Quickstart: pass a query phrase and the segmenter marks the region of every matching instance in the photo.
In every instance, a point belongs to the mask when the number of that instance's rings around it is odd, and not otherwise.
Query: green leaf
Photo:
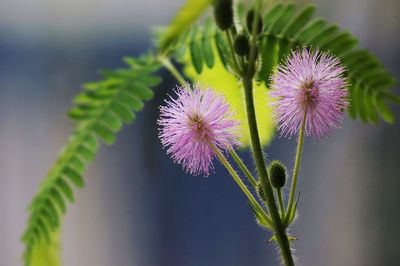
[[[121,92],[121,94],[119,96],[118,101],[122,103],[135,111],[139,111],[143,109],[144,105],[143,101],[137,96],[134,94],[127,92]]]
[[[63,174],[66,175],[73,184],[78,187],[83,187],[84,185],[84,181],[81,175],[74,169],[68,166],[63,170]]]
[[[60,235],[59,230],[55,231],[49,231],[49,241],[39,241],[35,242],[34,246],[31,248],[29,253],[25,253],[23,257],[25,261],[30,261],[30,266],[42,266],[46,265],[57,266],[61,266],[61,258],[59,248],[60,250]],[[42,233],[39,233],[39,237],[41,237]]]
[[[306,44],[310,46],[314,46],[318,47],[322,44],[329,42],[332,38],[334,38],[339,31],[339,28],[335,25],[331,25],[323,30],[320,34],[317,35],[313,38],[306,42]]]
[[[355,47],[358,42],[358,40],[353,37],[349,32],[343,32],[339,34],[334,38],[320,47],[320,49],[326,51],[330,51],[336,54],[339,54],[336,52],[340,49],[341,51],[345,45],[347,45],[345,50],[343,51],[347,51],[350,50],[354,47]]]
[[[382,118],[388,123],[393,124],[395,120],[393,113],[392,113],[387,105],[384,101],[383,97],[379,95],[378,94],[375,98],[374,96],[375,104],[377,110]]]
[[[229,57],[227,49],[227,45],[225,41],[220,32],[216,32],[215,38],[215,42],[218,53],[222,63],[223,64],[225,68],[227,68],[229,61]]]
[[[154,94],[152,90],[147,86],[141,83],[134,83],[130,86],[128,86],[127,91],[128,92],[133,94],[144,100],[151,100],[154,96]]]
[[[209,37],[211,33],[210,32],[212,29],[212,23],[211,19],[207,19],[205,23],[205,27],[203,33],[202,31],[202,36],[201,40],[202,48],[203,53],[205,62],[208,67],[211,68],[214,66],[215,62],[211,44],[210,39]]]
[[[72,203],[74,202],[74,196],[73,192],[71,188],[68,184],[69,183],[65,182],[62,178],[60,178],[56,181],[56,185],[68,200]]]
[[[45,239],[48,242],[46,243],[50,243],[50,230],[52,229],[50,229],[46,226],[44,221],[43,219],[39,219],[38,222],[38,227],[41,232],[40,236],[41,235],[43,235]]]
[[[70,158],[70,165],[79,173],[83,173],[86,169],[85,162],[77,156]]]
[[[110,106],[110,110],[119,117],[125,122],[129,124],[133,122],[135,118],[135,116],[131,110],[124,105],[116,102],[111,105]]]
[[[271,29],[275,23],[275,22],[280,15],[284,10],[285,7],[284,4],[280,3],[276,5],[266,14],[266,15],[264,18],[264,23],[266,31],[270,33]]]
[[[189,45],[190,53],[192,61],[197,73],[201,73],[203,68],[203,56],[201,48],[198,42],[193,41],[192,43],[191,41]],[[192,33],[192,39],[195,39],[197,35],[198,29],[198,27],[194,27]]]
[[[256,218],[256,220],[258,224],[266,229],[272,230],[272,226],[271,225],[264,217],[254,206],[250,201],[249,203],[248,203],[252,211]]]
[[[276,235],[274,235],[266,242],[270,243],[276,241],[277,241]],[[288,240],[291,241],[297,240],[299,239],[293,236],[289,235],[288,236]]]
[[[319,35],[324,29],[326,25],[326,21],[325,20],[320,18],[308,23],[303,29],[298,31],[298,32],[299,33],[294,36],[294,40],[300,43],[305,43],[309,40],[310,40],[315,36]]]
[[[114,135],[113,131],[106,126],[101,124],[96,124],[93,129],[105,143],[111,145],[115,142],[116,138]]]
[[[278,43],[278,39],[274,37],[268,37],[264,36],[261,42],[261,47],[263,47],[263,49],[261,49],[261,54],[262,60],[260,69],[257,75],[257,79],[260,81],[261,80],[269,80],[271,74],[278,61],[277,56],[278,48],[279,50]]]
[[[45,203],[47,206],[47,211],[50,216],[50,224],[53,226],[51,227],[57,228],[59,224],[59,218],[57,210],[54,205],[51,199],[48,198]]]
[[[135,76],[135,80],[136,80],[142,84],[142,86],[144,86],[148,88],[151,87],[158,85],[161,81],[161,78],[157,76],[151,75],[144,75],[144,73],[140,73],[142,74]],[[154,94],[155,93],[151,93],[151,98],[145,97],[142,98],[145,100],[151,100]],[[152,92],[151,89],[150,91]]]
[[[93,161],[95,157],[95,151],[90,149],[89,148],[86,142],[85,145],[81,145],[77,148],[76,153],[78,155],[83,159],[86,161]]]
[[[105,112],[104,112],[101,118],[101,120],[102,124],[107,125],[108,128],[113,132],[117,132],[121,129],[123,125],[121,121],[113,112],[109,111]]]
[[[292,17],[295,11],[295,7],[293,4],[289,4],[287,5],[286,5],[274,22],[271,27],[271,28],[270,32],[274,34],[279,35],[283,30],[287,24],[287,23]]]
[[[53,198],[62,214],[65,214],[66,212],[66,204],[62,196],[57,188],[53,188],[51,191],[51,197]]]
[[[288,24],[287,25],[283,33],[283,35],[288,37],[289,38],[293,38],[295,35],[297,33],[308,23],[315,11],[315,6],[313,5],[308,5],[295,17],[294,17],[292,21]]]
[[[213,0],[188,0],[181,8],[177,13],[167,29],[165,33],[160,39],[159,44],[159,49],[161,52],[165,52],[173,42],[179,38],[185,30],[189,28],[205,11],[208,7],[212,4]]]

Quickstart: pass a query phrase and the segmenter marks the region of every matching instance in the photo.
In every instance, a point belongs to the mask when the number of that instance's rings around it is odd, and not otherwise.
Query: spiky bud
[[[275,188],[281,188],[285,185],[286,179],[286,170],[284,164],[281,162],[276,160],[271,162],[268,168],[268,172],[271,182],[272,186]]]
[[[233,24],[233,13],[232,0],[215,0],[214,10],[214,14],[216,21],[217,24],[220,29],[224,31],[229,29]]]
[[[257,185],[257,192],[260,198],[264,201],[266,201],[266,197],[263,189],[262,186],[261,182],[258,182]]]
[[[249,40],[247,36],[243,34],[239,34],[235,39],[234,44],[234,48],[236,53],[241,56],[246,56],[249,54],[250,50],[250,45]]]
[[[254,19],[256,19],[256,29],[256,33],[259,34],[262,32],[263,26],[263,22],[261,17],[259,13],[258,12],[256,18],[255,17],[255,13],[253,9],[247,13],[246,19],[246,23],[249,34],[253,32],[253,27]]]

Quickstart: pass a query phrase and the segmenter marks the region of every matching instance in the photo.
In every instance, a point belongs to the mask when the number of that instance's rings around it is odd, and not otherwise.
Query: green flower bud
[[[264,192],[262,186],[261,182],[258,182],[257,185],[257,192],[260,198],[264,201],[266,201],[266,197]]]
[[[229,29],[233,24],[233,15],[232,0],[215,0],[214,10],[214,14],[216,21],[217,24],[220,29],[224,31]]]
[[[248,31],[251,34],[253,31],[253,25],[255,14],[254,10],[250,10],[247,14],[246,19],[246,23]],[[256,29],[257,34],[259,34],[262,32],[263,26],[263,22],[261,17],[260,14],[257,14],[256,19],[257,28]]]
[[[281,188],[285,185],[286,177],[286,170],[284,164],[281,162],[276,160],[271,162],[268,168],[268,172],[271,182],[272,186],[275,188]]]
[[[245,35],[241,34],[236,37],[234,43],[234,48],[236,53],[241,56],[246,56],[249,54],[250,50],[250,45],[248,37]]]

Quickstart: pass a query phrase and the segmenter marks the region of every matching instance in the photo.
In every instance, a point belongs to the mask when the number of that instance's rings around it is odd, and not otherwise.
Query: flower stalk
[[[296,189],[297,184],[297,180],[299,172],[301,160],[302,151],[303,147],[305,131],[306,121],[306,116],[307,116],[306,112],[307,108],[305,108],[305,109],[302,121],[299,135],[298,140],[296,152],[295,162],[291,184],[290,194],[288,204],[288,206],[284,221],[284,224],[288,224],[291,211],[292,211],[294,200]]]
[[[241,179],[233,168],[219,149],[217,149],[214,145],[210,144],[215,154],[219,160],[224,166],[228,171],[233,178],[234,180],[242,190],[249,200],[251,204],[255,207],[258,212],[262,214],[264,219],[268,222],[270,227],[271,225],[271,220],[265,212],[258,202],[251,193]]]
[[[281,220],[284,221],[285,217],[285,208],[282,195],[282,189],[280,188],[278,188],[276,189],[277,195],[279,206],[281,216]]]
[[[187,83],[183,77],[167,57],[163,56],[160,56],[158,59],[161,64],[169,71],[182,86],[187,86]]]
[[[253,176],[244,163],[238,155],[234,150],[230,148],[228,151],[231,156],[234,160],[241,170],[245,175],[248,179],[251,184],[252,184],[253,188],[256,188],[257,186],[257,182]]]

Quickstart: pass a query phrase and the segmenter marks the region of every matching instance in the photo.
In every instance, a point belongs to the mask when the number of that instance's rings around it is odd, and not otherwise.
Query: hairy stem
[[[266,198],[266,202],[272,219],[272,223],[277,242],[280,248],[282,257],[286,266],[293,266],[294,264],[293,258],[291,252],[289,239],[288,239],[284,225],[282,222],[275,200],[272,186],[268,176],[259,136],[254,103],[253,90],[253,79],[255,71],[257,36],[256,16],[254,16],[252,31],[252,35],[249,60],[248,68],[246,73],[243,77],[243,83],[248,121],[254,157],[260,181]],[[258,0],[255,6],[255,14],[258,14],[262,2]]]
[[[241,74],[241,70],[240,69],[239,64],[234,48],[233,44],[233,40],[231,32],[229,30],[225,31],[227,36],[227,37],[230,48],[232,54],[234,71],[238,74],[240,75]]]
[[[215,154],[219,160],[224,166],[228,171],[238,185],[249,200],[259,213],[261,213],[265,219],[269,224],[270,225],[271,224],[271,220],[267,215],[264,210],[248,189],[236,172],[219,149],[214,146],[214,145],[210,143],[211,146]]]
[[[251,77],[252,79],[253,75],[254,77],[256,56],[257,42],[257,15],[261,7],[261,2],[262,1],[258,0],[255,5],[255,13],[252,25],[252,36],[250,46],[249,62],[247,72],[247,76]]]
[[[183,77],[171,62],[167,57],[159,57],[159,60],[164,67],[173,75],[182,86],[186,86],[187,84],[186,80]]]
[[[285,210],[282,194],[282,190],[281,188],[277,188],[276,191],[277,191],[277,195],[279,206],[281,217],[282,221],[285,217]]]
[[[244,163],[238,155],[234,150],[230,148],[228,151],[229,151],[229,153],[232,157],[236,163],[240,168],[244,174],[245,174],[249,181],[255,189],[257,185],[257,184],[255,179]]]
[[[305,108],[304,114],[302,119],[300,131],[298,139],[294,168],[291,182],[290,197],[289,195],[288,208],[285,217],[285,221],[284,221],[287,225],[289,218],[289,217],[293,207],[294,200],[296,189],[298,175],[300,167],[301,157],[304,139],[306,120],[306,112],[307,108]]]
[[[261,183],[266,198],[266,202],[272,219],[272,223],[278,244],[281,250],[281,254],[286,266],[290,266],[294,265],[293,257],[292,256],[289,242],[284,225],[282,223],[278,209],[276,205],[272,187],[268,176],[262,151],[258,130],[254,105],[253,93],[252,78],[247,78],[243,79],[244,85],[247,113],[254,158]]]

